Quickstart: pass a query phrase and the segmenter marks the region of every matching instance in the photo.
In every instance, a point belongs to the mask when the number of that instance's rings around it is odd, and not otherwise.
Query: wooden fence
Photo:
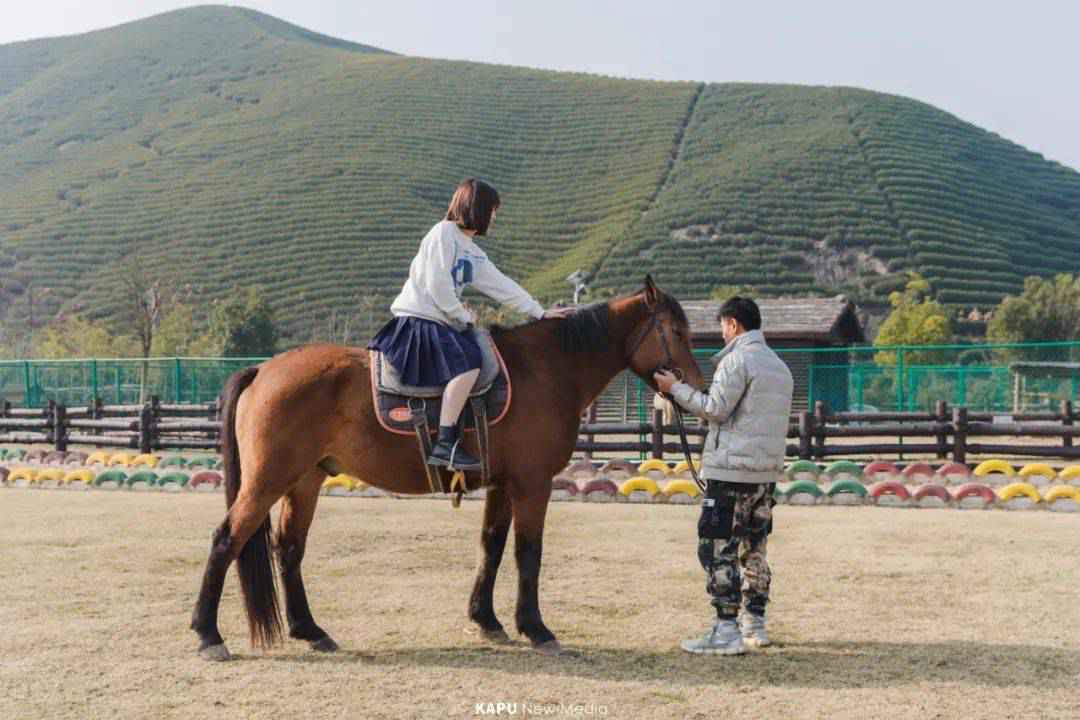
[[[830,413],[821,401],[812,410],[793,415],[789,420],[787,456],[817,460],[841,456],[888,456],[929,454],[965,463],[968,455],[1001,455],[1080,459],[1080,447],[1074,446],[1074,438],[1080,437],[1077,412],[1070,401],[1063,401],[1056,412],[1033,412],[1010,415],[976,412],[939,402],[934,413],[896,412]],[[147,453],[164,449],[219,450],[220,412],[219,404],[165,404],[154,398],[144,405],[104,405],[99,401],[91,406],[69,408],[51,401],[44,409],[15,409],[7,402],[0,403],[0,443],[50,444],[62,452],[71,444],[132,448]],[[576,449],[589,457],[596,453],[623,453],[646,454],[659,458],[682,455],[676,426],[664,425],[661,412],[655,411],[652,423],[600,423],[592,412],[582,425]],[[686,429],[692,453],[700,453],[708,428],[692,419]],[[985,442],[1004,437],[1014,442]],[[1029,439],[1046,439],[1044,443],[1032,443]],[[1024,437],[1030,442],[1015,442]]]

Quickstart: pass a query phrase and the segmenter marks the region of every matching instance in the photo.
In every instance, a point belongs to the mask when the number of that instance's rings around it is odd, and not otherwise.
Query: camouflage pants
[[[774,484],[745,484],[710,481],[698,527],[698,557],[706,573],[706,588],[720,618],[734,618],[741,606],[757,614],[764,614],[769,595],[771,575],[766,556],[767,537],[771,533]]]

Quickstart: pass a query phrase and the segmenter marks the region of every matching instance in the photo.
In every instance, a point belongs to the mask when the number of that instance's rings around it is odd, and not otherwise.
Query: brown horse
[[[199,634],[201,656],[210,660],[230,657],[217,627],[217,613],[227,568],[236,558],[253,646],[270,647],[282,634],[271,556],[271,506],[282,500],[274,547],[278,555],[289,637],[308,641],[315,650],[334,651],[337,645],[312,617],[301,574],[305,544],[323,481],[328,473],[345,472],[390,492],[412,494],[430,493],[415,438],[390,434],[380,427],[374,414],[367,350],[321,344],[292,350],[232,376],[224,389],[223,444],[227,514],[214,536],[191,626]],[[560,646],[540,616],[538,594],[543,530],[553,476],[566,465],[574,449],[583,412],[617,374],[628,368],[653,387],[652,373],[659,365],[682,371],[688,382],[700,388],[704,381],[691,351],[687,319],[680,305],[646,278],[644,291],[585,308],[566,319],[544,319],[509,329],[494,328],[492,334],[513,380],[513,404],[504,419],[490,430],[491,485],[487,488],[481,537],[482,554],[467,613],[484,638],[496,642],[510,641],[493,610],[493,587],[512,520],[515,531],[515,554],[519,577],[515,618],[517,630],[542,652],[557,654]]]

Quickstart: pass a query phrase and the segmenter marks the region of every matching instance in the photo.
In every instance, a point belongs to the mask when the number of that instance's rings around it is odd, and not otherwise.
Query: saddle
[[[465,431],[475,435],[482,465],[480,483],[473,488],[467,487],[465,474],[459,470],[447,479],[444,469],[426,464],[432,448],[432,435],[437,432],[444,386],[415,386],[404,383],[395,368],[377,350],[369,350],[371,383],[376,417],[381,426],[390,433],[416,436],[431,493],[451,492],[454,507],[458,506],[463,492],[490,484],[488,429],[502,420],[511,405],[512,389],[510,378],[504,362],[488,330],[474,330],[482,355],[482,363],[479,375],[460,419]]]

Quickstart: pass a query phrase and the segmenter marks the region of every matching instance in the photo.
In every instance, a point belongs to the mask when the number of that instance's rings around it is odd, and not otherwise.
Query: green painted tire
[[[158,478],[157,485],[160,487],[171,483],[179,485],[181,487],[185,487],[190,480],[190,476],[184,473],[179,473],[176,472],[163,475]]]
[[[93,484],[96,487],[100,486],[106,482],[114,482],[120,486],[124,486],[128,477],[126,473],[121,470],[114,469],[108,470],[98,475],[95,479]]]
[[[854,494],[862,498],[866,497],[867,493],[866,487],[858,481],[848,479],[838,481],[832,484],[825,493],[830,497],[841,494],[849,493]]]
[[[163,458],[157,465],[158,469],[171,468],[183,468],[187,466],[187,461],[184,457],[177,455],[174,455]]]
[[[129,488],[138,482],[143,482],[151,486],[155,485],[159,476],[154,472],[146,470],[142,470],[134,473],[127,478],[126,483]]]
[[[785,495],[789,498],[794,495],[803,494],[808,494],[818,498],[822,497],[824,493],[820,487],[815,482],[807,480],[801,480],[795,482],[787,488]]]
[[[825,467],[822,473],[831,477],[843,474],[850,475],[857,478],[861,478],[863,474],[863,467],[856,463],[848,460],[837,460]]]
[[[815,463],[808,460],[799,460],[789,465],[785,471],[785,476],[792,480],[797,474],[804,473],[810,473],[817,477],[820,473],[820,467]]]
[[[219,462],[216,457],[208,456],[193,459],[187,463],[187,469],[194,469],[198,468],[203,469],[213,470],[218,468]]]

